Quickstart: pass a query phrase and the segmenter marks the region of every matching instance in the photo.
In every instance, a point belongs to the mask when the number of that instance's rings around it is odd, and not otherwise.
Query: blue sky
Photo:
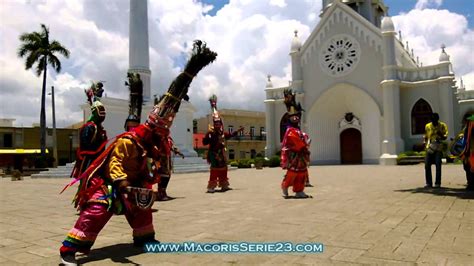
[[[469,28],[473,28],[474,24],[474,16],[473,18],[474,10],[474,0],[444,0],[440,6],[436,7],[432,5],[428,5],[428,7],[439,9],[447,9],[453,12],[464,15],[468,20]],[[389,8],[389,13],[391,16],[396,15],[402,12],[406,13],[415,7],[417,0],[385,0],[384,2]]]
[[[447,9],[453,12],[464,15],[468,20],[469,28],[474,28],[474,0],[444,0],[441,5],[437,7],[433,4],[428,4],[428,8]],[[397,15],[400,13],[406,13],[415,8],[417,1],[415,0],[385,0],[384,2],[389,8],[389,14],[392,16]],[[208,4],[215,6],[209,13],[209,15],[214,16],[219,9],[229,2],[228,0],[201,0],[200,2]]]

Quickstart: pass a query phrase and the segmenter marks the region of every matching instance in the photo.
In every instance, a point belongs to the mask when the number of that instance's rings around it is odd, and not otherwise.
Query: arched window
[[[432,109],[428,102],[427,102],[423,99],[419,99],[415,104],[412,109],[411,114],[411,131],[413,135],[422,134],[426,133],[425,132],[425,125],[430,122],[431,115],[432,113]]]
[[[280,142],[282,142],[287,128],[288,122],[288,115],[286,112],[282,117],[280,123]]]

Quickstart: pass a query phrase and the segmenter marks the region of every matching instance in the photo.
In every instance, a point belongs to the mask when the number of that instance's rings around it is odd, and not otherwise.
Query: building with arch
[[[297,100],[301,102],[305,110],[302,120],[302,128],[312,137],[311,158],[313,164],[349,164],[366,163],[395,164],[397,155],[405,150],[412,150],[413,146],[422,142],[424,127],[433,111],[439,113],[441,120],[447,123],[451,138],[461,130],[461,118],[466,112],[474,110],[472,95],[467,93],[462,84],[458,90],[449,56],[442,44],[438,64],[423,66],[396,32],[391,18],[386,15],[388,9],[381,0],[323,0],[321,20],[305,42],[300,41],[296,30],[291,45],[290,54],[292,66],[292,80],[289,86],[274,88],[269,75],[266,87],[266,156],[270,157],[280,149],[281,138],[285,128],[285,107],[283,103],[283,90],[290,88],[297,93]]]

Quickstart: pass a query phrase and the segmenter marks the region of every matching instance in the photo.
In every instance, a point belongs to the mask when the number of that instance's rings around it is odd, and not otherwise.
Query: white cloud
[[[217,60],[198,75],[191,85],[190,96],[200,115],[207,113],[209,109],[207,98],[214,93],[219,96],[219,108],[239,108],[264,111],[264,91],[267,74],[271,74],[274,87],[287,85],[291,75],[289,51],[294,29],[298,30],[302,42],[306,39],[319,20],[321,1],[307,0],[296,1],[274,0],[262,1],[232,0],[213,16],[206,14],[213,7],[193,0],[174,0],[170,1],[148,1],[149,15],[150,65],[152,73],[152,94],[162,94],[182,67],[182,59],[189,49],[193,39],[201,39],[207,42],[209,47],[219,53]],[[24,71],[24,60],[16,57],[16,50],[19,45],[18,37],[21,33],[39,30],[40,22],[49,25],[52,38],[57,39],[72,51],[70,59],[62,59],[64,71],[58,75],[49,70],[48,87],[54,85],[56,89],[56,105],[58,125],[62,126],[74,123],[83,118],[79,105],[85,101],[83,90],[89,85],[91,80],[105,80],[106,92],[108,96],[127,98],[127,89],[123,84],[128,66],[128,20],[129,0],[76,1],[46,0],[4,1],[0,10],[0,68],[0,117],[17,118],[17,124],[28,125],[39,120],[41,78],[36,77],[33,71]],[[438,5],[442,2],[438,1],[418,1],[420,8],[393,18],[395,23],[425,65],[438,62],[441,42],[445,43],[457,76],[462,75],[468,90],[474,86],[473,62],[469,59],[474,45],[472,29],[468,29],[466,17],[444,10],[435,10],[425,8]],[[22,98],[13,95],[21,92]],[[50,106],[49,96],[46,104]],[[47,109],[48,117],[51,109]]]
[[[396,30],[401,30],[404,42],[408,40],[410,49],[414,50],[415,57],[418,56],[423,65],[429,65],[438,63],[442,44],[446,45],[446,51],[450,57],[456,77],[462,76],[467,89],[474,89],[474,61],[472,58],[474,43],[474,30],[468,28],[468,23],[466,17],[446,10],[426,9],[421,10],[415,9],[407,13],[392,17]]]
[[[415,9],[424,9],[430,7],[438,8],[438,7],[442,5],[443,0],[418,0],[415,6]]]
[[[286,7],[287,5],[285,1],[286,0],[270,0],[270,5],[276,6],[282,8]]]

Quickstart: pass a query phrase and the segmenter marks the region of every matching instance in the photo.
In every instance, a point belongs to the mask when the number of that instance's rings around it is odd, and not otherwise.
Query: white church
[[[289,86],[274,88],[269,77],[266,87],[266,156],[270,157],[279,150],[285,127],[284,115],[286,111],[283,101],[283,90],[289,88],[297,93],[297,99],[303,105],[302,129],[312,137],[311,150],[311,160],[313,164],[395,164],[397,155],[403,151],[412,150],[414,145],[422,142],[425,124],[429,122],[430,114],[436,111],[440,116],[440,120],[447,124],[451,138],[461,130],[461,118],[466,112],[474,110],[474,98],[470,91],[466,91],[462,82],[458,89],[455,83],[455,77],[446,47],[441,46],[439,61],[436,65],[424,66],[420,64],[408,47],[408,41],[404,44],[394,26],[390,17],[386,16],[388,9],[381,0],[323,0],[323,5],[319,23],[304,43],[299,40],[296,32],[291,44],[292,81]]]

